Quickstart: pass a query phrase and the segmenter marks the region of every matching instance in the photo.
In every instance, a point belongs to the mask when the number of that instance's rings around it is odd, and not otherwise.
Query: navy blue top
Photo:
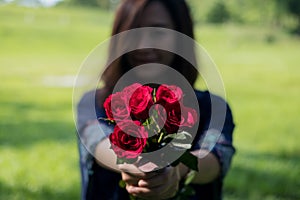
[[[223,179],[230,166],[231,160],[235,150],[232,144],[232,135],[234,128],[234,124],[231,111],[227,103],[220,97],[213,95],[206,91],[195,91],[196,96],[199,104],[200,116],[199,129],[192,145],[192,150],[203,148],[204,149],[208,148],[217,158],[219,160],[221,167],[221,174],[213,181],[206,184],[196,184],[190,185],[195,189],[196,194],[188,199],[222,199],[222,191]],[[89,167],[81,158],[81,169],[88,169],[88,180],[83,183],[83,195],[82,199],[94,200],[129,199],[127,191],[124,189],[119,187],[119,182],[121,179],[121,175],[101,167],[92,158]],[[203,138],[209,138],[211,133],[217,130],[221,133],[210,148],[210,139],[206,140]],[[97,108],[96,111],[98,117],[105,117],[105,113],[103,108]]]

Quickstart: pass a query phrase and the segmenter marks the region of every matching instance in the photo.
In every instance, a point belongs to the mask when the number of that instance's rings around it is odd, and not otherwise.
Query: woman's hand
[[[118,167],[121,171],[123,181],[126,183],[126,189],[131,195],[145,199],[151,199],[156,198],[165,199],[170,198],[176,195],[178,189],[180,178],[179,167],[167,167],[161,170],[152,172],[145,173],[140,171],[137,166],[130,164],[123,164]]]

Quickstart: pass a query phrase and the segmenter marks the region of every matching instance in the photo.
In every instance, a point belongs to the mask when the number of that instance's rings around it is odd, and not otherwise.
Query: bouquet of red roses
[[[143,85],[135,83],[126,87],[121,91],[110,95],[105,101],[103,105],[107,116],[104,120],[115,125],[114,130],[109,136],[111,147],[117,156],[117,164],[125,163],[134,163],[140,158],[142,159],[146,157],[147,162],[156,163],[158,168],[162,165],[166,166],[171,165],[175,165],[181,162],[193,170],[197,170],[197,158],[189,152],[193,137],[187,130],[195,125],[198,119],[197,112],[193,109],[183,105],[183,94],[182,89],[174,85],[161,85],[153,87],[149,85]],[[172,156],[175,152],[179,152],[180,157],[173,160]],[[154,156],[149,156],[153,152],[160,152]]]

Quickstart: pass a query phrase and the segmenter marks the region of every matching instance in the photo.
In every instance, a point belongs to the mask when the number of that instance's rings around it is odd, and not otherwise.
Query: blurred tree
[[[71,0],[72,2],[73,3],[77,5],[88,6],[103,6],[104,3],[105,5],[107,1],[105,0],[104,1],[98,0]]]
[[[220,23],[227,22],[230,18],[230,13],[224,1],[223,0],[219,0],[215,2],[209,11],[207,15],[207,21],[211,23]]]
[[[288,0],[286,1],[287,3],[287,8],[290,14],[294,16],[296,18],[297,22],[295,29],[294,31],[293,29],[293,32],[300,35],[300,0]]]
[[[121,0],[63,0],[62,4],[65,4],[63,3],[70,5],[70,4],[82,6],[95,7],[100,7],[104,9],[111,9],[115,7],[119,2]]]
[[[300,0],[275,0],[276,5],[277,9],[277,22],[280,22],[281,19],[280,19],[283,13],[288,14],[296,18],[296,25],[293,29],[292,32],[300,35]]]
[[[286,10],[286,2],[281,0],[274,0],[275,4],[274,11],[274,17],[273,22],[275,26],[280,27],[282,24],[282,17],[286,12],[287,8]]]

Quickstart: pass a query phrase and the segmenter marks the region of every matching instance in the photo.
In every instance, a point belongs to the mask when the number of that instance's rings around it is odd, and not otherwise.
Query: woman
[[[80,144],[80,152],[83,188],[82,199],[129,199],[129,195],[147,199],[172,199],[180,189],[182,184],[191,170],[181,163],[174,167],[167,167],[159,172],[147,173],[140,172],[137,166],[128,164],[116,165],[116,158],[111,148],[107,137],[98,137],[95,133],[95,126],[100,125],[93,111],[86,109],[88,100],[95,97],[92,93],[86,93],[78,105],[78,119],[79,135],[82,140]],[[205,92],[194,90],[199,104],[199,110],[201,111],[199,128],[192,145],[191,152],[196,155],[207,153],[206,157],[198,157],[198,171],[193,179],[191,184],[195,192],[189,199],[222,199],[222,182],[230,165],[231,159],[235,151],[232,145],[232,134],[234,126],[230,109],[222,99]],[[143,27],[159,27],[174,30],[194,38],[193,25],[188,8],[184,0],[124,0],[117,11],[113,27],[112,36],[131,29]],[[102,77],[104,86],[96,91],[96,113],[98,117],[105,117],[105,113],[102,105],[104,101],[113,91],[116,84],[124,74],[137,66],[146,65],[150,63],[159,63],[163,65],[170,66],[185,77],[193,88],[197,75],[197,71],[191,64],[179,56],[164,50],[149,48],[140,48],[136,46],[136,50],[128,52],[112,62],[107,68]],[[148,68],[146,71],[139,71],[130,78],[134,82],[157,79],[168,79],[168,71]],[[215,129],[219,129],[221,135],[211,150],[200,146],[200,141],[204,134],[210,134]],[[211,110],[212,104],[225,105],[226,110],[224,126],[219,127],[218,118],[212,118],[212,115],[218,116],[217,110]],[[174,48],[194,48],[176,43],[175,39],[170,36],[159,36],[164,38],[159,41]],[[139,38],[136,44],[143,47],[143,43],[152,42],[152,40]],[[111,55],[121,46],[115,43],[111,43]],[[102,123],[103,130],[108,135],[111,131],[111,127]],[[122,179],[126,184],[125,188],[120,187],[118,183]],[[193,58],[195,52],[189,50]],[[83,147],[86,146],[89,152]]]

